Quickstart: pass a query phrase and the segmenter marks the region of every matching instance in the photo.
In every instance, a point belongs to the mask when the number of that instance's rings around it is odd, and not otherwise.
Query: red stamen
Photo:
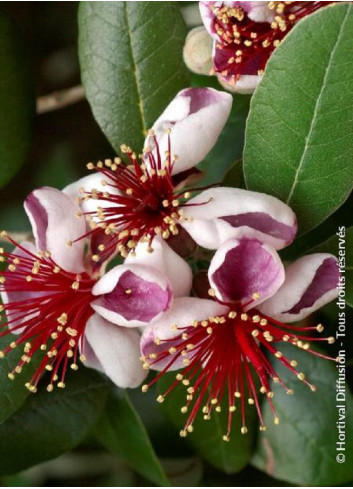
[[[11,343],[0,353],[2,358],[13,349],[22,346],[24,353],[13,371],[9,373],[9,378],[13,379],[16,373],[20,373],[24,365],[32,360],[33,355],[38,351],[46,352],[43,356],[30,382],[25,385],[30,391],[35,392],[39,381],[46,370],[51,372],[51,379],[47,390],[52,391],[55,381],[59,387],[64,387],[65,375],[70,361],[72,370],[78,369],[77,360],[87,321],[94,312],[90,305],[93,298],[91,291],[95,281],[90,278],[87,273],[77,275],[60,268],[51,257],[49,252],[34,254],[12,240],[6,233],[2,233],[20,252],[9,253],[0,248],[0,262],[4,262],[7,266],[6,270],[0,272],[0,292],[8,295],[8,301],[0,307],[0,312],[4,312],[5,316],[0,328],[0,337],[6,336],[11,332],[18,333],[17,339]],[[84,362],[82,354],[80,358]]]
[[[306,379],[304,374],[296,369],[296,362],[287,358],[276,348],[275,343],[286,342],[324,359],[335,360],[311,349],[308,340],[315,341],[325,340],[332,344],[334,338],[309,338],[297,335],[296,331],[316,329],[321,332],[323,326],[300,328],[276,321],[262,315],[255,309],[245,314],[243,307],[238,306],[226,316],[211,317],[202,321],[194,321],[192,325],[181,327],[173,326],[181,333],[171,340],[157,339],[158,351],[142,358],[145,368],[152,368],[162,361],[167,363],[151,382],[142,387],[143,392],[158,381],[167,371],[182,359],[184,367],[164,394],[159,395],[157,400],[162,403],[166,397],[180,382],[187,388],[186,403],[181,410],[189,413],[184,427],[180,433],[182,437],[193,430],[193,423],[200,410],[204,413],[204,419],[209,419],[213,411],[220,411],[223,399],[228,406],[228,416],[227,429],[223,439],[229,441],[232,425],[232,415],[236,408],[236,404],[240,403],[242,422],[241,433],[245,434],[247,430],[245,415],[246,402],[255,406],[260,420],[260,431],[265,429],[260,403],[253,376],[255,373],[261,383],[260,392],[266,395],[267,401],[274,415],[274,423],[278,424],[279,420],[272,402],[273,394],[270,388],[270,380],[280,384],[289,395],[293,393],[281,379],[265,354],[265,352],[275,357],[300,380],[315,391],[315,387]]]
[[[129,162],[128,166],[119,158],[87,165],[89,169],[102,173],[107,178],[102,183],[107,187],[107,191],[81,189],[82,196],[81,201],[89,199],[98,200],[104,202],[104,207],[97,206],[97,210],[83,213],[90,225],[91,229],[78,239],[90,236],[99,243],[98,250],[92,257],[93,261],[100,262],[116,252],[125,257],[132,252],[141,240],[150,243],[149,251],[153,251],[150,245],[157,234],[167,240],[172,235],[177,235],[180,222],[187,219],[183,216],[183,207],[187,206],[186,202],[194,191],[202,189],[192,189],[186,192],[181,192],[177,185],[173,182],[172,172],[177,156],[171,157],[171,139],[168,131],[168,150],[163,160],[156,137],[151,132],[154,142],[155,150],[146,150],[139,160],[129,147],[122,146],[122,150]],[[105,233],[104,240],[101,233]],[[149,168],[145,167],[148,161]]]

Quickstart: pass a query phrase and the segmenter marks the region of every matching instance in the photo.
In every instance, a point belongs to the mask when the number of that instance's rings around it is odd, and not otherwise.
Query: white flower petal
[[[237,302],[242,304],[245,309],[249,309],[255,307],[262,302],[273,295],[283,283],[284,279],[284,269],[280,257],[272,247],[252,238],[245,238],[237,239],[233,238],[222,245],[215,254],[210,264],[208,275],[211,286],[214,290],[218,299],[227,303]]]
[[[222,76],[221,74],[217,74],[218,79],[220,83],[225,89],[234,93],[245,94],[252,94],[255,90],[260,82],[263,76],[257,75],[240,75],[236,82],[233,77]]]
[[[133,388],[139,386],[146,376],[146,372],[142,369],[140,359],[140,347],[139,349],[140,338],[139,333],[135,330],[119,327],[108,322],[97,314],[94,314],[87,322],[85,333],[85,338],[89,345],[94,355],[90,355],[89,352],[83,352],[87,357],[87,365],[102,371],[118,386],[124,388]]]
[[[72,242],[84,235],[86,228],[86,224],[84,218],[78,218],[76,214],[81,210],[70,197],[62,192],[56,189],[48,187],[43,187],[34,191],[26,198],[24,206],[31,223],[38,251],[50,251],[53,259],[59,266],[68,271],[76,273],[81,273],[84,269],[83,261],[84,245],[84,240],[82,239],[75,243],[70,248],[67,244],[69,240]]]
[[[116,266],[102,277],[95,285],[92,290],[93,295],[97,296],[97,300],[91,304],[94,310],[106,319],[112,323],[127,327],[134,327],[145,326],[151,322],[156,320],[169,309],[173,296],[170,284],[166,276],[165,276],[154,267],[140,264],[129,264]]]
[[[168,138],[167,129],[171,129],[170,139],[172,155],[176,154],[178,158],[173,167],[173,175],[190,169],[202,160],[209,152],[216,142],[228,118],[232,104],[232,98],[229,94],[209,88],[187,88],[178,93],[162,114],[153,125],[162,158],[168,149]],[[148,137],[145,143],[145,147],[156,148],[153,139]]]
[[[190,292],[192,284],[192,271],[187,262],[171,249],[165,241],[159,237],[155,237],[152,244],[153,252],[148,252],[149,244],[147,243],[139,243],[135,250],[136,252],[136,256],[129,255],[125,261],[125,264],[139,264],[151,266],[155,268],[165,275],[169,280],[172,286],[174,297],[188,296]]]
[[[287,267],[285,271],[285,282],[275,295],[261,305],[260,310],[265,314],[277,320],[284,322],[288,322],[299,321],[338,296],[338,292],[339,270],[337,264],[337,259],[332,255],[324,253],[318,253],[305,256],[297,260]]]
[[[121,193],[114,186],[110,184],[112,182],[102,173],[98,172],[94,172],[80,179],[65,187],[62,191],[73,199],[77,198],[81,198],[85,195],[79,190],[83,190],[86,192],[90,192],[95,189],[99,192],[108,192],[113,195],[120,195]],[[89,199],[81,201],[80,206],[83,212],[87,213],[92,212],[96,212],[98,207],[102,208],[111,207],[120,207],[117,203],[104,200],[94,199],[89,198]],[[98,222],[99,220],[95,215],[92,220]],[[106,184],[102,184],[102,182],[106,182]]]
[[[296,216],[290,207],[274,197],[261,193],[234,188],[220,187],[206,190],[188,201],[187,205],[183,209],[185,217],[193,218],[192,222],[182,222],[183,226],[198,244],[209,249],[216,249],[229,238],[238,236],[240,231],[246,230],[247,236],[257,238],[278,249],[285,247],[293,241],[297,230]]]

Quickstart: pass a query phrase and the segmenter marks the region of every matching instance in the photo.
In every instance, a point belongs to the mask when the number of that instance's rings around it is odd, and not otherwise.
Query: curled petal
[[[211,36],[216,40],[220,39],[216,32],[215,28],[214,27],[214,21],[215,15],[213,11],[213,7],[218,3],[222,3],[221,2],[209,1],[200,1],[199,3],[199,7],[202,20],[206,29]]]
[[[165,346],[163,346],[163,340],[171,340],[180,334],[181,331],[174,326],[181,328],[192,325],[193,321],[201,321],[210,317],[225,314],[230,310],[228,308],[212,300],[187,297],[175,299],[173,305],[169,311],[158,321],[144,329],[141,339],[141,353],[147,358],[150,354],[157,353],[161,350],[165,350]],[[172,357],[170,355],[165,362],[161,361],[153,365],[154,369],[159,370],[164,368],[167,361],[170,362]],[[178,359],[170,370],[175,370],[183,367],[182,359]],[[172,347],[174,343],[170,342],[167,346]],[[157,345],[161,343],[160,347]]]
[[[301,320],[316,310],[334,299],[338,296],[339,270],[336,257],[332,255],[324,253],[318,253],[305,256],[297,260],[286,268],[285,273],[285,282],[274,296],[262,304],[260,308],[261,312],[278,320],[284,322],[291,322]]]
[[[172,299],[172,292],[170,284],[167,278],[155,268],[151,266],[136,264],[120,265],[115,267],[103,276],[95,285],[92,290],[93,295],[98,296],[96,301],[91,304],[94,310],[109,321],[120,326],[133,327],[145,326],[147,324],[158,319],[163,313],[169,309]]]
[[[42,187],[29,194],[25,201],[24,207],[31,223],[36,242],[37,249],[40,251],[50,251],[53,259],[58,265],[67,271],[75,273],[79,273],[84,270],[83,259],[84,245],[84,241],[80,240],[68,247],[68,242],[73,242],[85,233],[86,225],[84,219],[76,217],[80,209],[70,197],[62,192],[56,189],[48,187]]]
[[[297,232],[297,221],[294,212],[285,204],[274,197],[261,193],[232,188],[222,187],[205,190],[189,201],[187,205],[183,208],[185,217],[192,218],[192,222],[186,221],[183,226],[198,244],[209,249],[217,249],[223,242],[232,237],[239,235],[239,231],[245,231],[248,236],[254,237],[271,245],[276,249],[281,249],[292,242]]]
[[[87,359],[86,365],[90,367],[104,372],[117,386],[124,388],[132,388],[137,387],[144,379],[147,373],[141,368],[139,347],[140,339],[139,333],[135,330],[120,327],[110,323],[97,314],[95,314],[88,320],[85,332],[85,337],[86,347],[83,352]]]
[[[157,120],[152,128],[155,132],[162,157],[168,149],[168,135],[165,130],[171,129],[170,137],[172,154],[178,157],[173,167],[173,175],[190,169],[202,160],[209,152],[216,142],[228,118],[232,104],[232,96],[226,93],[209,88],[187,88],[178,93],[162,114]],[[154,140],[149,136],[145,143],[146,148],[154,149]]]
[[[211,262],[208,274],[210,285],[214,290],[217,298],[222,301],[227,303],[240,302],[245,309],[255,307],[262,302],[273,295],[277,291],[284,281],[284,269],[279,256],[273,248],[255,239],[242,238],[238,239],[233,238],[222,245],[215,254]]]
[[[173,291],[174,297],[188,296],[190,292],[192,284],[192,271],[188,263],[172,250],[164,240],[158,237],[155,237],[152,244],[153,252],[148,252],[149,244],[140,242],[135,250],[136,256],[129,255],[125,261],[125,264],[140,264],[154,267],[166,276],[170,281]]]
[[[114,186],[113,182],[109,181],[103,173],[95,172],[80,179],[65,187],[62,191],[67,195],[73,199],[85,197],[85,192],[91,193],[94,190],[101,192],[109,192],[109,194],[120,195],[119,190]],[[84,213],[96,213],[98,207],[104,208],[107,207],[118,207],[117,203],[106,200],[108,199],[103,200],[90,198],[88,199],[82,199],[80,206]],[[96,216],[92,216],[93,221],[100,221]]]
[[[83,189],[90,192],[92,189],[96,189],[102,192],[106,190],[106,187],[102,185],[101,181],[105,180],[105,176],[101,173],[97,172],[94,172],[66,186],[62,191],[63,192],[73,199],[78,197],[82,197],[82,192],[79,190]]]
[[[221,74],[217,74],[218,79],[220,83],[223,87],[229,91],[236,93],[243,94],[252,94],[255,90],[260,82],[263,76],[255,75],[240,75],[235,81],[234,77],[230,77],[222,76]]]

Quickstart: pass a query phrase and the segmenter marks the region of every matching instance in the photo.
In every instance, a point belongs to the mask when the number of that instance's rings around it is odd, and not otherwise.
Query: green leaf
[[[212,150],[202,162],[197,167],[205,172],[205,177],[202,182],[203,185],[210,185],[222,182],[227,172],[242,155],[244,143],[245,124],[249,109],[250,97],[242,95],[235,95],[233,98],[233,106],[228,120],[216,144]]]
[[[279,251],[282,259],[290,261],[310,251],[311,249],[329,239],[333,234],[337,232],[339,226],[351,227],[353,224],[353,194],[351,194],[344,204],[325,221],[316,228],[308,233],[294,240],[294,242],[289,246]]]
[[[17,348],[0,360],[0,423],[4,422],[9,417],[20,408],[25,401],[29,394],[29,390],[25,387],[25,383],[29,381],[35,371],[36,363],[35,359],[31,359],[33,360],[23,368],[23,372],[19,375],[16,374],[14,380],[8,379],[8,374],[12,372],[20,360],[20,359],[23,354],[23,349]],[[4,350],[12,341],[16,340],[16,335],[10,335],[0,338],[0,350]]]
[[[39,387],[38,392],[29,397],[24,405],[10,418],[0,425],[0,475],[8,475],[23,470],[36,464],[55,457],[76,447],[90,432],[97,421],[105,405],[107,392],[107,383],[102,377],[91,370],[83,368],[69,376],[65,390],[57,389],[49,394],[43,385]]]
[[[349,480],[352,476],[353,426],[349,421],[353,415],[353,399],[347,385],[345,404],[340,400],[336,401],[336,381],[338,377],[338,371],[332,362],[316,357],[303,350],[296,349],[291,345],[284,345],[280,347],[283,354],[298,361],[300,371],[306,373],[309,380],[319,389],[314,394],[310,389],[277,361],[275,367],[280,377],[288,387],[294,390],[294,396],[288,396],[279,384],[273,384],[274,398],[274,405],[280,420],[280,426],[273,425],[273,414],[268,404],[264,402],[263,411],[268,430],[261,433],[257,441],[257,448],[252,461],[256,468],[266,471],[270,476],[303,486],[334,486]],[[338,431],[336,423],[340,420],[337,405],[346,404],[346,462],[342,464],[336,463],[336,443],[338,439]]]
[[[335,234],[323,243],[311,249],[309,253],[330,253],[338,257],[343,266],[345,279],[345,301],[353,308],[353,226],[348,228],[343,228],[344,230],[340,231],[340,228],[336,231],[342,235]]]
[[[241,188],[243,185],[243,176],[242,163],[242,159],[238,159],[229,169],[225,176],[224,180],[223,178],[222,186],[229,187],[237,188]]]
[[[232,432],[229,443],[222,440],[227,431],[228,409],[228,405],[224,405],[221,413],[214,413],[209,420],[205,421],[201,410],[193,424],[194,430],[187,435],[187,440],[195,450],[197,454],[204,458],[208,462],[217,468],[229,474],[238,472],[247,465],[251,455],[251,450],[254,437],[255,419],[255,408],[247,409],[246,424],[249,432],[245,435],[240,434],[241,420],[241,410],[239,409],[233,414],[232,423]],[[168,417],[171,422],[179,431],[184,428],[187,414],[181,414],[181,407],[185,405],[185,388],[181,385],[175,388],[166,398],[164,402],[160,405],[163,413]],[[158,382],[158,391],[164,394],[175,379],[175,374],[171,373],[163,376]]]
[[[127,462],[132,468],[152,482],[159,486],[169,486],[170,484],[154,451],[146,431],[138,415],[130,401],[126,392],[122,390],[116,390],[109,395],[106,409],[97,426],[95,432],[97,439],[111,452],[117,455]]]
[[[142,150],[143,142],[147,131],[179,90],[188,85],[188,72],[183,62],[182,51],[186,33],[186,28],[178,6],[175,2],[157,2],[153,3],[140,1],[138,2],[81,2],[79,13],[79,52],[82,80],[95,118],[115,150],[119,151],[121,144],[131,145],[138,152]]]
[[[252,99],[246,133],[246,142],[244,156],[244,168],[246,183],[249,189],[274,195],[291,206],[298,216],[300,233],[304,233],[316,227],[338,208],[351,193],[353,182],[353,92],[352,84],[353,70],[353,36],[353,6],[349,1],[322,9],[299,22],[275,51],[268,63],[264,77]]]
[[[2,116],[0,120],[0,186],[4,186],[17,172],[25,160],[31,140],[35,101],[30,78],[28,57],[23,40],[14,23],[4,13],[0,13],[0,104]]]

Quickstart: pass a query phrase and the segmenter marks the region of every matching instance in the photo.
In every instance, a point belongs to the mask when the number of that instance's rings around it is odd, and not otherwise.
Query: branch
[[[65,90],[57,91],[47,95],[43,96],[37,98],[37,102],[36,107],[37,114],[41,114],[52,111],[57,110],[62,108],[76,103],[84,99],[85,97],[84,89],[82,85],[78,85]]]

